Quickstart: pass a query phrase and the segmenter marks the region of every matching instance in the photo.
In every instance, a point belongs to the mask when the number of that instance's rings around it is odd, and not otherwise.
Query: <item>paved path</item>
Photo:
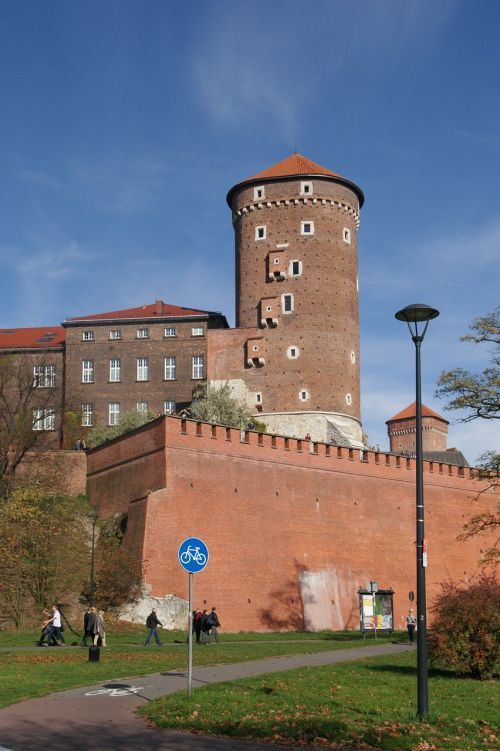
[[[45,748],[54,751],[196,751],[276,751],[276,745],[222,739],[149,728],[134,710],[145,702],[187,687],[186,673],[176,671],[144,676],[121,681],[117,680],[57,693],[43,698],[25,701],[0,711],[0,751],[40,751]],[[386,644],[352,649],[279,657],[242,663],[193,669],[193,688],[212,683],[309,666],[317,666],[359,659],[370,656],[399,653],[412,647],[399,644]]]

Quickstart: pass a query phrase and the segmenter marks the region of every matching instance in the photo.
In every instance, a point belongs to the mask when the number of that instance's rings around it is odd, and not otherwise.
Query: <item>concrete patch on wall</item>
[[[119,613],[119,618],[126,621],[144,625],[147,617],[153,608],[156,608],[158,618],[164,629],[172,630],[177,629],[187,629],[188,619],[188,601],[171,594],[167,594],[162,597],[154,597],[149,594],[150,588],[147,584],[144,592],[139,600],[135,603],[124,606]]]
[[[304,628],[311,631],[328,630],[342,630],[346,628],[355,628],[359,622],[356,593],[358,586],[350,570],[341,572],[333,568],[327,568],[319,571],[301,571],[299,578],[299,583],[304,615]],[[345,618],[341,613],[349,613],[349,618]]]

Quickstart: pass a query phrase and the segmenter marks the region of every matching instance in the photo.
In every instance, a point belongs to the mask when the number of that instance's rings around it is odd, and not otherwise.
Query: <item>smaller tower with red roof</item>
[[[414,402],[386,421],[390,443],[390,451],[399,454],[415,455],[416,447],[416,402]],[[422,408],[422,444],[423,452],[445,452],[447,447],[448,427],[449,422],[443,417],[423,403]]]

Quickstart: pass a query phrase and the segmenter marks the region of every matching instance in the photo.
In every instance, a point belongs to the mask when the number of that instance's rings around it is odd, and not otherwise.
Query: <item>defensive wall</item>
[[[211,557],[205,570],[194,576],[194,605],[199,608],[217,606],[223,626],[229,630],[356,628],[359,624],[357,589],[374,578],[381,588],[393,588],[395,625],[402,628],[410,590],[415,590],[415,459],[385,453],[350,449],[267,434],[239,430],[173,417],[163,417],[88,453],[88,493],[104,517],[117,512],[129,514],[125,544],[145,562],[145,578],[154,597],[172,595],[188,599],[188,576],[177,561],[178,545],[188,536],[198,536],[207,543]],[[430,605],[444,580],[467,581],[476,574],[482,551],[489,543],[488,537],[457,541],[463,525],[473,513],[492,508],[495,497],[489,491],[476,496],[484,487],[468,468],[424,462],[425,521],[428,544],[427,592]]]
[[[58,493],[72,495],[86,494],[87,466],[86,452],[79,452],[72,450],[54,450],[44,449],[26,452],[18,468],[16,475],[16,480],[19,485],[32,483],[42,486],[47,493]]]

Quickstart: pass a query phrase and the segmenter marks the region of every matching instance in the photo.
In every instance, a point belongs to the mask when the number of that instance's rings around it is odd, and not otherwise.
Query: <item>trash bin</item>
[[[93,645],[89,647],[89,654],[88,661],[91,662],[98,662],[100,659],[100,647],[95,645]]]

